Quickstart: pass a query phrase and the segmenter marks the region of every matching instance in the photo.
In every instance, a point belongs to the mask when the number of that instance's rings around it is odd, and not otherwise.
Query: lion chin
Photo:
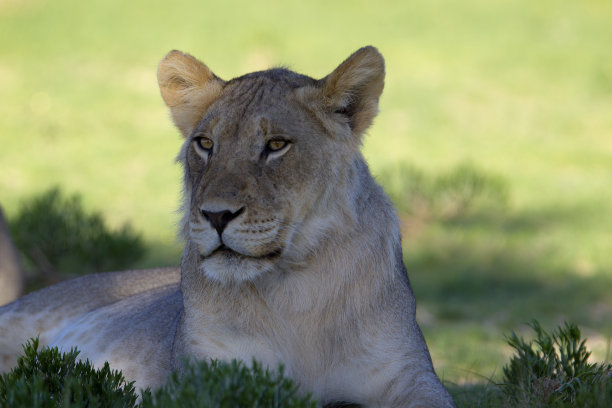
[[[200,255],[201,260],[200,267],[200,271],[207,277],[215,281],[224,285],[231,284],[238,284],[254,280],[273,269],[281,255],[281,250],[274,251],[262,256],[255,256],[245,255],[230,248],[225,245],[222,245],[206,256]]]

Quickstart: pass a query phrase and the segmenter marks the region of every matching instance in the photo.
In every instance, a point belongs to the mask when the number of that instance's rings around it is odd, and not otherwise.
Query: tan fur
[[[204,114],[209,105],[221,92],[223,81],[217,79],[209,69],[193,57],[173,49],[161,62],[158,69],[158,81],[160,86],[162,97],[169,108],[176,124],[184,135],[188,135]]]
[[[10,236],[7,224],[1,206],[0,209],[0,306],[10,302],[18,298],[23,293],[24,279],[24,275],[19,256]]]
[[[225,82],[215,76],[206,66],[189,55],[174,50],[160,63],[158,75],[162,96],[186,141],[177,159],[184,165],[184,215],[181,229],[185,242],[179,281],[176,271],[130,272],[81,278],[28,296],[0,310],[0,349],[9,357],[23,340],[40,332],[42,342],[67,348],[76,344],[96,365],[108,361],[141,387],[161,385],[171,369],[181,370],[183,358],[259,360],[273,369],[283,362],[288,374],[324,404],[345,401],[371,406],[400,407],[453,407],[453,402],[434,373],[427,347],[415,319],[415,302],[403,264],[398,221],[389,200],[373,179],[359,150],[363,134],[375,117],[384,79],[384,60],[374,47],[366,47],[353,54],[329,75],[319,81],[281,68],[255,73]]]

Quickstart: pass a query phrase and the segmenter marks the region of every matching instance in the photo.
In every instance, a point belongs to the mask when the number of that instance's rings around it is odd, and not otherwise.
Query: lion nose
[[[227,210],[216,212],[212,212],[201,209],[202,216],[208,221],[221,237],[223,231],[226,227],[230,221],[236,218],[244,211],[244,206],[235,212]]]

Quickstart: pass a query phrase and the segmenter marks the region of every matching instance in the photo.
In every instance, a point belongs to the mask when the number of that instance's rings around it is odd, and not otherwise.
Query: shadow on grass
[[[510,353],[504,337],[512,330],[519,332],[529,330],[525,324],[535,318],[549,328],[571,320],[583,329],[596,360],[609,359],[609,344],[612,333],[612,276],[603,272],[583,273],[572,261],[576,256],[572,242],[562,238],[577,229],[571,223],[585,221],[581,209],[555,209],[527,213],[517,213],[505,209],[499,213],[481,212],[448,220],[407,220],[404,235],[404,259],[417,300],[417,318],[427,340],[437,372],[458,400],[457,406],[496,406],[487,402],[495,397],[494,383],[500,379],[502,366],[507,363]],[[461,397],[468,402],[460,404]]]
[[[609,295],[612,284],[612,276],[601,273],[582,275],[571,262],[571,243],[548,240],[549,229],[577,218],[572,210],[555,209],[525,214],[496,215],[479,214],[454,220],[434,223],[426,228],[416,237],[405,239],[405,262],[418,299],[438,320],[483,324],[489,323],[499,327],[510,328],[534,318],[548,324],[557,324],[564,320],[571,320],[598,330],[608,335],[612,335],[612,299]]]
[[[484,384],[453,385],[445,384],[446,387],[451,394],[456,404],[457,408],[466,407],[474,408],[481,407],[502,407],[504,402],[503,396],[500,388],[492,383],[486,383]]]

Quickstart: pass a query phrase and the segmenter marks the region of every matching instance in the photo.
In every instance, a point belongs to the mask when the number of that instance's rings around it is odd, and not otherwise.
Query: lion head
[[[286,263],[299,263],[304,257],[309,256],[333,228],[355,222],[354,205],[346,205],[354,191],[351,181],[356,166],[363,162],[359,149],[362,135],[370,125],[378,109],[378,100],[384,86],[384,60],[374,47],[365,47],[354,53],[328,76],[318,80],[281,68],[252,73],[227,81],[220,79],[205,65],[190,55],[177,51],[170,52],[159,65],[158,79],[163,99],[170,109],[173,121],[186,139],[178,157],[184,168],[184,205],[183,234],[191,251],[195,251],[199,270],[209,278],[221,283],[250,281]]]

